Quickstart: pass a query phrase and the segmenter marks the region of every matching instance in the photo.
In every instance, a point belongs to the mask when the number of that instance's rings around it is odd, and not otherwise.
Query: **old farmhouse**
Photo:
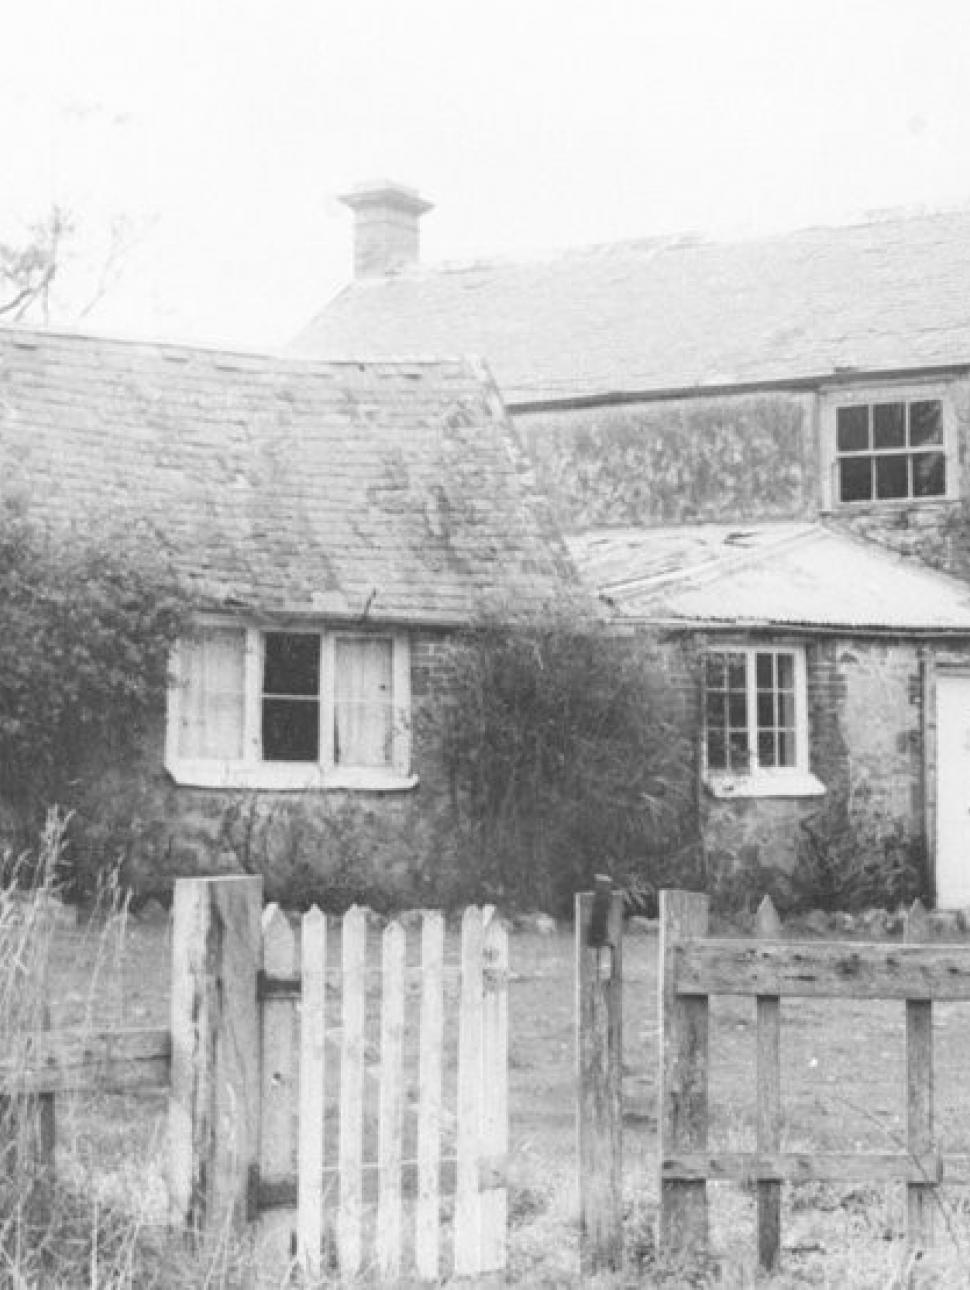
[[[426,265],[419,261],[419,222],[431,206],[410,189],[382,181],[347,195],[355,219],[355,278],[294,340],[294,353],[371,356],[476,351],[488,360],[531,455],[540,485],[586,574],[622,630],[659,629],[708,653],[695,711],[699,808],[710,871],[796,866],[809,830],[851,855],[920,857],[941,904],[970,904],[970,849],[965,842],[970,786],[970,538],[966,505],[970,484],[970,212],[892,217],[735,243],[671,237],[588,248],[533,260]]]
[[[434,690],[440,642],[484,608],[541,601],[575,580],[568,552],[534,491],[519,439],[488,371],[475,361],[335,362],[241,354],[0,328],[0,495],[53,527],[105,516],[122,536],[128,526],[149,527],[198,598],[200,613],[194,634],[178,643],[168,707],[139,767],[129,768],[148,791],[139,808],[154,852],[145,859],[160,873],[243,861],[227,823],[253,795],[312,789],[303,801],[366,800],[377,812],[419,799],[434,771],[416,730],[415,712]]]

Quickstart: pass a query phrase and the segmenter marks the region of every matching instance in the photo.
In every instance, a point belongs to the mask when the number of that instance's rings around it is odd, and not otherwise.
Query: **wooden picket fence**
[[[262,1245],[292,1259],[312,1278],[335,1269],[343,1280],[369,1271],[390,1282],[405,1274],[422,1279],[500,1272],[506,1265],[507,1049],[508,936],[504,924],[487,910],[466,908],[461,921],[457,994],[449,987],[443,917],[435,911],[420,914],[420,944],[409,947],[406,925],[394,920],[382,929],[377,960],[365,910],[353,908],[336,927],[316,908],[303,915],[298,936],[278,908],[263,909],[259,878],[184,880],[176,887],[173,956],[170,1182],[174,1219],[200,1230],[217,1230],[226,1221],[259,1223]],[[456,1043],[454,1098],[446,1098],[450,1038]],[[453,1196],[453,1222],[442,1223],[447,1192]]]
[[[797,941],[781,939],[781,923],[769,899],[761,903],[755,938],[715,939],[708,937],[708,897],[682,891],[664,891],[660,903],[661,1086],[659,1115],[660,1247],[676,1255],[706,1251],[708,1236],[707,1182],[729,1180],[756,1184],[759,1263],[767,1270],[776,1266],[779,1255],[781,1186],[786,1181],[904,1181],[907,1188],[907,1238],[914,1250],[931,1244],[935,1194],[943,1176],[943,1161],[934,1141],[932,1011],[934,1002],[970,1001],[970,946],[927,943],[927,916],[917,901],[907,917],[903,942]],[[784,997],[899,1000],[906,1006],[906,1150],[894,1153],[785,1152],[781,1148],[782,1100],[780,1053],[780,999]],[[757,1150],[750,1152],[711,1152],[708,1148],[708,998],[725,993],[756,999]],[[966,1160],[947,1156],[947,1180],[966,1181]]]
[[[34,1033],[0,1056],[0,1104],[39,1117],[39,1133],[27,1135],[47,1174],[54,1168],[54,1098],[68,1092],[169,1090],[168,1174],[172,1223],[220,1239],[230,1227],[255,1231],[254,1247],[279,1275],[288,1266],[317,1278],[352,1279],[362,1272],[395,1283],[402,1276],[429,1281],[503,1271],[506,1265],[508,1114],[508,939],[506,926],[487,909],[464,910],[456,960],[440,912],[422,911],[407,920],[387,923],[378,937],[358,907],[337,921],[312,908],[295,928],[275,905],[263,910],[260,878],[180,879],[175,888],[170,1028]]]

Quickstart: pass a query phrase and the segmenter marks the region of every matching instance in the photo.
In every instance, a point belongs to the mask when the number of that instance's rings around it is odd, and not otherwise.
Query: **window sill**
[[[723,774],[709,774],[705,776],[705,783],[709,791],[714,797],[722,799],[739,798],[798,798],[823,796],[826,791],[824,784],[810,772],[789,771],[785,772],[734,776]]]
[[[339,767],[325,768],[311,763],[268,763],[252,764],[203,761],[183,761],[168,764],[166,769],[178,785],[187,787],[297,792],[339,790],[382,792],[399,792],[411,790],[418,785],[418,777],[378,768],[358,767]]]

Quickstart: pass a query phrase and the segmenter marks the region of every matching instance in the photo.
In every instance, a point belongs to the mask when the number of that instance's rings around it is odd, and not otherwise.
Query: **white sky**
[[[351,217],[334,198],[360,180],[385,175],[413,185],[437,204],[424,223],[424,259],[465,258],[686,230],[732,235],[850,218],[868,210],[897,206],[945,207],[970,202],[970,9],[965,0],[271,0],[8,0],[0,81],[0,239],[13,237],[57,200],[74,210],[81,229],[60,317],[71,320],[112,220],[125,215],[144,229],[121,280],[88,322],[99,330],[271,348],[285,343],[348,277]]]

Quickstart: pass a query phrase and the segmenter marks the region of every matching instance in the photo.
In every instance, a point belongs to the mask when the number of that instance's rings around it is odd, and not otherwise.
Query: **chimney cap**
[[[355,212],[363,208],[377,206],[392,207],[409,214],[419,216],[433,209],[433,203],[423,198],[415,188],[388,179],[384,178],[362,182],[356,185],[348,192],[339,196],[339,200]]]

